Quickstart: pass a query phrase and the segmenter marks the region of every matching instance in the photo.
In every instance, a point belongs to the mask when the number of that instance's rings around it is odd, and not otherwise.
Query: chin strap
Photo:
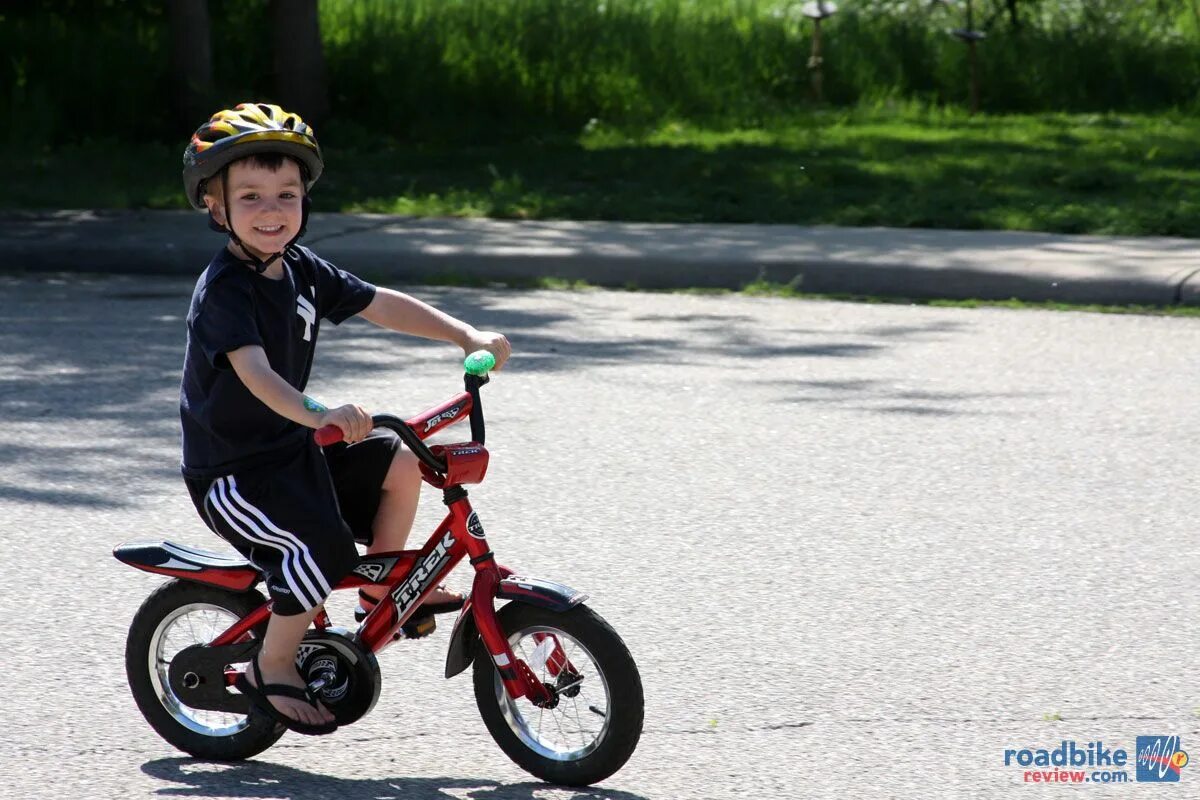
[[[302,216],[300,228],[296,235],[287,242],[282,249],[265,260],[259,259],[248,250],[234,231],[231,221],[230,207],[227,190],[228,182],[223,170],[222,179],[223,202],[228,226],[220,224],[209,211],[209,228],[215,231],[227,233],[231,241],[239,247],[245,257],[239,261],[254,268],[258,274],[264,273],[273,263],[284,255],[306,232],[311,205],[311,201],[306,189],[302,201]]]

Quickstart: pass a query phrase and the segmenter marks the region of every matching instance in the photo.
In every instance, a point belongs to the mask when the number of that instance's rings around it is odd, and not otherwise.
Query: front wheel
[[[142,714],[159,735],[177,748],[198,758],[225,761],[246,759],[268,748],[282,736],[286,729],[263,714],[239,714],[193,708],[184,703],[171,687],[168,676],[172,658],[186,648],[207,643],[266,601],[258,591],[238,593],[189,582],[174,580],[161,586],[146,599],[134,617],[126,643],[126,671],[132,694]],[[253,632],[255,638],[263,636],[265,625]]]
[[[640,738],[644,713],[643,691],[637,666],[621,638],[602,618],[582,603],[563,613],[512,602],[497,613],[514,655],[525,662],[554,695],[550,707],[538,707],[525,698],[513,700],[506,692],[493,661],[481,639],[477,642],[473,675],[476,700],[485,725],[502,750],[521,768],[548,782],[579,787],[599,782],[619,770],[631,756]]]

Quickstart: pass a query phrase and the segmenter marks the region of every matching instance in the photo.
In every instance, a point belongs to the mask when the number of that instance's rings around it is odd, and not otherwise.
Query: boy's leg
[[[261,649],[257,657],[264,684],[283,684],[303,690],[306,686],[295,665],[296,654],[307,629],[321,607],[319,606],[300,614],[283,616],[276,614],[271,614]],[[323,705],[313,706],[303,701],[272,694],[268,699],[275,708],[285,715],[300,722],[312,725],[319,725],[333,721],[334,717]],[[245,679],[253,685],[257,685],[252,670],[247,669]]]
[[[372,525],[373,540],[367,549],[367,555],[404,549],[415,519],[421,486],[421,476],[418,459],[409,449],[401,449],[396,452],[382,484],[378,509]]]
[[[422,482],[418,459],[411,451],[406,448],[396,451],[381,488],[378,510],[372,525],[373,542],[367,548],[367,555],[404,549],[410,535],[416,514]],[[429,595],[428,602],[437,603],[455,600],[461,596],[438,587]],[[363,588],[367,593],[378,600],[387,593],[387,587],[375,585]]]
[[[200,509],[213,530],[232,544],[264,573],[266,588],[275,606],[255,662],[262,674],[261,682],[250,668],[241,679],[252,685],[279,684],[302,689],[305,685],[294,663],[300,642],[334,585],[359,561],[351,532],[338,514],[337,496],[324,463],[315,447],[299,452],[289,459],[215,479],[207,489]],[[266,698],[276,710],[296,721],[316,725],[334,721],[328,710],[276,694]]]

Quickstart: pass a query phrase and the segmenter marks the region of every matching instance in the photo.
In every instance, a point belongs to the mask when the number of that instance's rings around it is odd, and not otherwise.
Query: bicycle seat
[[[113,554],[118,560],[142,570],[219,585],[238,590],[247,590],[263,577],[256,566],[244,558],[213,552],[171,542],[143,542],[124,543],[114,549]]]

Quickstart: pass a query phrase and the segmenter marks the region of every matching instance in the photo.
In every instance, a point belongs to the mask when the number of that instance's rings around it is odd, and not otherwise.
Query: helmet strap
[[[284,245],[282,249],[265,260],[260,259],[250,252],[234,231],[231,219],[231,207],[229,203],[227,174],[228,166],[222,168],[222,188],[226,225],[221,225],[209,211],[209,225],[212,230],[227,232],[231,240],[242,252],[245,257],[238,260],[254,269],[259,274],[263,274],[273,263],[284,255],[306,232],[312,202],[305,187],[302,199],[302,217],[299,232]]]

